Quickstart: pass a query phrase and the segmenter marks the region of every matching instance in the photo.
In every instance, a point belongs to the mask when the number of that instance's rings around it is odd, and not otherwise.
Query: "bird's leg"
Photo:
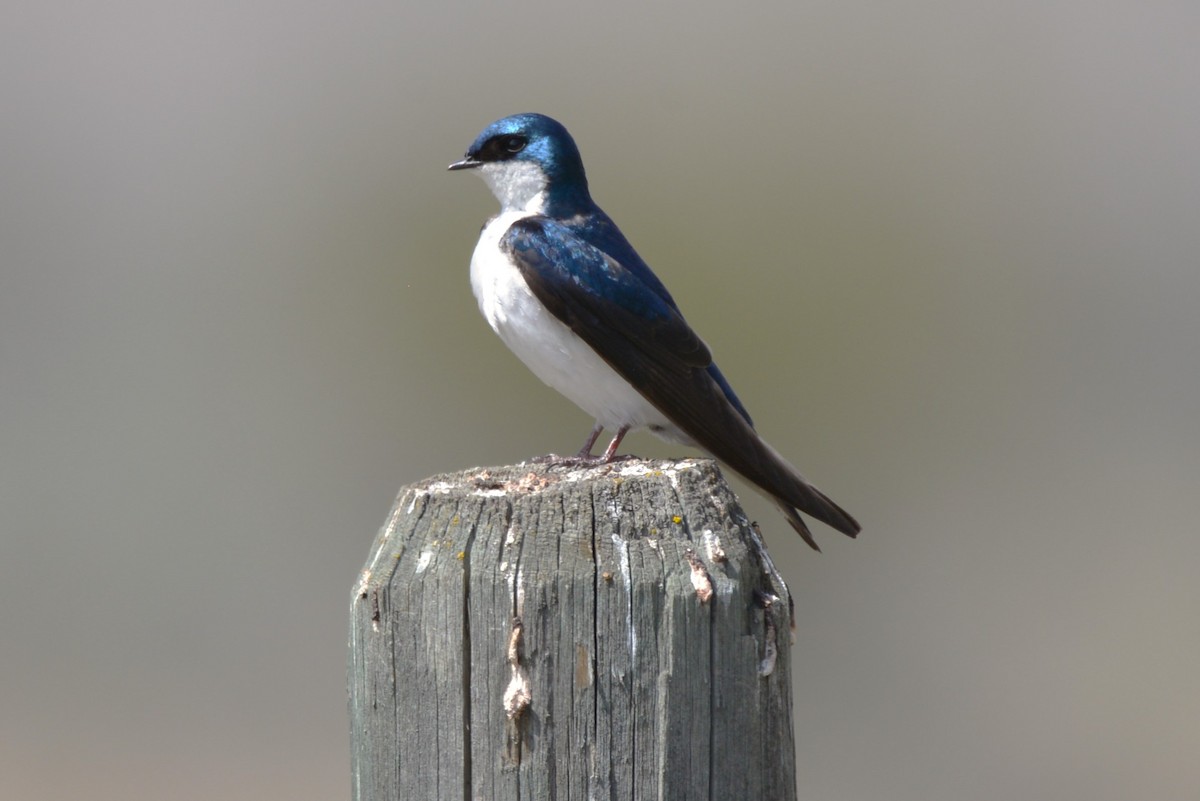
[[[598,421],[593,428],[583,446],[576,455],[563,457],[553,454],[535,457],[531,460],[537,463],[554,463],[566,465],[585,464],[594,464],[601,463],[602,457],[593,455],[591,451],[603,428]]]
[[[595,458],[592,454],[592,449],[604,427],[597,421],[585,443],[576,456],[577,459],[584,460],[589,460]]]
[[[630,430],[630,425],[622,426],[618,431],[602,455],[593,455],[591,451],[604,427],[597,422],[580,450],[576,455],[568,457],[561,457],[554,454],[549,454],[545,456],[534,457],[532,461],[538,463],[548,463],[564,465],[593,465],[604,464],[638,458],[632,455],[616,456],[616,452],[626,433]]]
[[[616,452],[623,438],[631,426],[625,425],[619,429],[602,456],[601,461],[607,463],[614,461]],[[594,432],[598,435],[599,431]]]

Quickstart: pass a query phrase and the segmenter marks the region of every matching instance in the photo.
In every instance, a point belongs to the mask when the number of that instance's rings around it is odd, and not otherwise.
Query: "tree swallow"
[[[532,113],[509,116],[487,126],[451,170],[474,170],[486,181],[502,207],[484,226],[471,260],[470,273],[473,291],[484,317],[509,348],[541,379],[594,417],[595,425],[576,459],[611,462],[623,437],[630,430],[645,428],[668,441],[697,446],[732,468],[775,501],[791,525],[812,548],[819,549],[799,511],[805,513],[854,538],[859,523],[816,488],[759,436],[746,410],[714,362],[707,346],[686,322],[671,295],[608,216],[591,200],[580,153],[566,128],[547,116]],[[592,456],[592,447],[605,427],[616,432],[603,456]]]

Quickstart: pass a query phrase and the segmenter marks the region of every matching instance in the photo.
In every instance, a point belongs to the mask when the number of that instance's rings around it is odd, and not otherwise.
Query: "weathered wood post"
[[[795,801],[795,779],[790,682],[790,600],[757,535],[713,461],[692,459],[677,461],[622,461],[600,467],[530,463],[433,477],[403,489],[374,544],[352,599],[349,672],[354,798],[358,801],[488,801],[566,799],[660,799],[736,801]]]

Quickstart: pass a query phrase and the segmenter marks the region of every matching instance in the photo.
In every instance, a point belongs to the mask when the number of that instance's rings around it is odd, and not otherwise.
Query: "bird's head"
[[[527,113],[509,116],[489,124],[467,150],[463,159],[450,165],[449,170],[474,169],[485,180],[501,204],[502,211],[525,211],[565,216],[579,211],[590,202],[586,177],[579,152],[570,134],[559,122],[540,114]]]

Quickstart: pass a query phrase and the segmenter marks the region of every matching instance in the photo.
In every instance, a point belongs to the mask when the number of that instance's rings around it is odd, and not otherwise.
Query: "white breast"
[[[471,260],[471,284],[483,316],[506,344],[540,379],[570,399],[609,430],[627,425],[634,429],[649,426],[668,438],[686,441],[686,437],[575,334],[548,311],[535,297],[517,267],[499,247],[500,238],[515,221],[531,215],[528,211],[509,211],[494,217],[483,230]]]

